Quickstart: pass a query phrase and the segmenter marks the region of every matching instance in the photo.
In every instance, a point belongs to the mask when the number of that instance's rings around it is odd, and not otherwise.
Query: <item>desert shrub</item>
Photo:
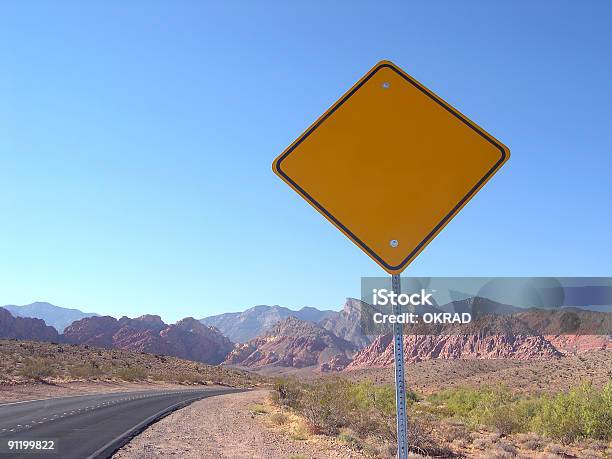
[[[177,382],[183,383],[194,384],[198,384],[203,382],[201,376],[195,373],[189,372],[185,372],[183,373],[178,373],[176,379]]]
[[[391,385],[376,385],[369,381],[362,382],[353,384],[350,388],[352,398],[354,398],[361,409],[375,409],[384,413],[394,414],[396,405],[395,396],[395,388]],[[408,389],[405,396],[409,405],[415,402],[419,399],[416,393]]]
[[[290,437],[295,440],[306,440],[311,436],[312,430],[305,422],[301,421],[291,425],[290,433]]]
[[[447,446],[441,446],[436,439],[434,432],[438,427],[438,423],[428,416],[417,416],[413,415],[408,417],[408,437],[409,451],[418,454],[415,456],[410,453],[409,457],[418,457],[419,454],[425,457],[443,457],[448,458],[455,457],[453,453]],[[396,444],[397,440],[395,434],[396,430],[394,427],[393,431],[392,444]],[[394,416],[392,421],[395,422]]]
[[[41,381],[48,377],[54,376],[56,372],[51,363],[45,359],[39,358],[25,358],[21,367],[17,373],[20,376],[37,381]]]
[[[308,422],[315,426],[323,433],[330,435],[336,435],[340,428],[348,426],[350,422],[351,415],[356,412],[359,407],[357,400],[353,397],[351,392],[352,386],[349,381],[339,378],[331,378],[309,386],[303,393],[301,401],[301,411]]]
[[[499,401],[494,399],[489,401],[491,405],[483,404],[484,411],[480,413],[474,412],[471,417],[475,423],[487,426],[493,428],[503,435],[507,435],[512,433],[525,431],[528,427],[533,414],[539,405],[537,401],[525,400]]]
[[[515,453],[508,452],[506,451],[502,448],[498,446],[497,446],[493,448],[493,449],[485,451],[485,457],[489,458],[490,459],[512,459],[516,457]]]
[[[538,435],[532,432],[528,433],[520,434],[516,437],[518,443],[522,444],[525,449],[534,451],[538,451],[542,449],[544,445],[544,440]]]
[[[121,367],[116,372],[116,376],[125,381],[138,381],[143,380],[147,378],[147,372],[145,368],[139,367]]]
[[[94,362],[84,364],[74,365],[69,368],[69,373],[72,378],[81,379],[92,379],[99,378],[103,372],[101,368],[97,366]]]
[[[474,439],[472,444],[474,448],[481,450],[486,450],[494,448],[498,438],[492,438],[488,434],[483,436],[479,436]]]
[[[339,440],[355,449],[378,451],[370,441],[375,441],[379,446],[395,444],[396,440],[395,389],[390,385],[375,385],[370,382],[353,383],[340,377],[323,379],[309,384],[299,383],[294,380],[278,379],[271,399],[279,405],[290,407],[301,414],[308,424],[311,431],[334,436],[338,435]],[[423,419],[416,419],[413,415],[409,421],[409,442],[411,451],[425,454],[435,454],[449,457],[449,450],[440,448],[434,440],[432,424]],[[419,398],[411,391],[407,393],[408,403],[412,404]]]
[[[446,441],[451,442],[455,442],[459,444],[465,444],[469,443],[471,438],[469,430],[463,422],[459,421],[450,420],[446,420],[442,422],[438,421],[438,429],[440,433]]]
[[[539,411],[534,417],[532,424],[533,429],[543,435],[566,442],[589,438],[601,440],[612,440],[612,382],[608,382],[601,391],[588,384],[583,384],[566,392],[550,397],[544,397]]]
[[[517,449],[512,443],[504,441],[499,441],[497,444],[500,449],[507,453],[511,455],[511,457],[515,457],[517,454]]]
[[[568,442],[584,439],[610,440],[612,436],[612,383],[608,383],[603,389],[597,389],[589,384],[584,384],[568,391],[552,396],[538,396],[530,397],[514,394],[502,387],[473,389],[463,388],[447,390],[430,397],[430,401],[435,405],[438,413],[443,416],[452,416],[465,422],[473,428],[483,425],[497,430],[504,435],[516,432],[535,432],[544,436]]]
[[[347,445],[355,450],[362,450],[364,445],[355,434],[355,433],[348,429],[344,429],[343,431],[339,433],[338,437],[337,437],[339,441]]]
[[[294,408],[298,408],[300,404],[303,392],[303,388],[294,378],[277,378],[274,383],[274,390],[272,394],[272,401],[282,406]]]
[[[173,380],[170,377],[169,373],[161,372],[153,372],[149,374],[150,378],[154,381],[162,381],[167,382]]]
[[[548,444],[544,449],[544,452],[556,455],[556,457],[564,457],[569,455],[567,449],[565,448],[561,445],[554,443],[550,443],[552,444]]]
[[[430,401],[441,406],[444,411],[451,415],[463,418],[469,418],[474,415],[476,411],[489,410],[496,406],[506,404],[512,400],[512,394],[505,388],[501,387],[495,388],[485,387],[478,389],[460,387],[460,388],[445,390],[430,397]]]
[[[268,413],[269,411],[267,407],[261,404],[251,404],[249,407],[251,414],[255,415]]]
[[[442,414],[452,416],[461,420],[473,428],[483,425],[495,429],[504,435],[525,430],[529,424],[531,419],[537,411],[539,404],[537,400],[520,397],[512,394],[507,388],[501,387],[492,388],[486,387],[480,389],[462,388],[446,390],[429,398],[437,406]]]
[[[275,425],[282,426],[280,425],[285,425],[288,421],[288,417],[286,414],[278,412],[274,412],[270,417],[270,421]]]

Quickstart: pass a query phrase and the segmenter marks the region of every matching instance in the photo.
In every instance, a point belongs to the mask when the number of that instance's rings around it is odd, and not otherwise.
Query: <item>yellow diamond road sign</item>
[[[399,274],[424,248],[509,158],[509,150],[503,144],[389,61],[379,62],[279,156],[274,161],[272,170],[389,273]]]

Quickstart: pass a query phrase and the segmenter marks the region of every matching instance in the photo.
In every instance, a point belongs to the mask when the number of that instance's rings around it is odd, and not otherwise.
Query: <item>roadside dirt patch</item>
[[[251,458],[256,459],[321,458],[363,458],[367,457],[331,439],[317,435],[302,439],[297,436],[290,436],[279,430],[268,428],[264,415],[268,391],[256,391],[218,396],[205,399],[176,412],[150,427],[114,455],[113,459],[140,459],[178,457],[189,459],[203,458],[218,459]]]

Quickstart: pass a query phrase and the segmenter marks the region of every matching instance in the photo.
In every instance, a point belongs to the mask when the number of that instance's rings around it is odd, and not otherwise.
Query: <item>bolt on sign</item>
[[[508,148],[468,118],[389,61],[380,61],[279,156],[273,162],[273,171],[390,274],[400,274],[500,168],[511,156]]]

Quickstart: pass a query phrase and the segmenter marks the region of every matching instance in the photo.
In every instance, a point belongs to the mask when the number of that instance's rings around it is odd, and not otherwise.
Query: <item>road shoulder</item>
[[[174,456],[185,458],[262,458],[287,458],[292,457],[315,458],[363,458],[366,457],[333,440],[320,436],[301,437],[282,428],[270,425],[264,410],[268,392],[262,390],[211,397],[197,402],[168,416],[150,427],[115,454],[114,459],[130,459],[160,457],[168,457],[169,451]]]

